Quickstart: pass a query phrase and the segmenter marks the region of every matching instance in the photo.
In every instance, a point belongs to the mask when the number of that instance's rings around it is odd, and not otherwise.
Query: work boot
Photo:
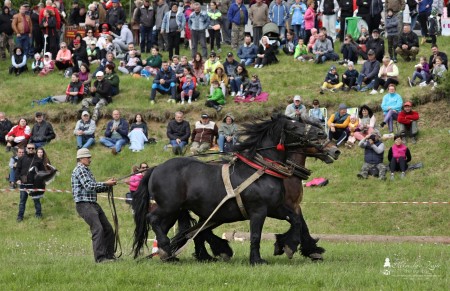
[[[367,175],[366,175],[359,173],[358,172],[357,177],[360,179],[367,179],[368,178]]]

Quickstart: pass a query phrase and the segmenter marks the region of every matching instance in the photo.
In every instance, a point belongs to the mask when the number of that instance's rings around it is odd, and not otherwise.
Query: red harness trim
[[[254,162],[249,159],[238,153],[235,153],[235,156],[249,166],[257,170],[263,170],[264,172],[265,173],[272,176],[283,179],[287,178],[287,176],[285,175],[283,175],[275,171],[268,169],[266,169],[262,166]],[[267,158],[263,158],[267,161],[277,163]]]

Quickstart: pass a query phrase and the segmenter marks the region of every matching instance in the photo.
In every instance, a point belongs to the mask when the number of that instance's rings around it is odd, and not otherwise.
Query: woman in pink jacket
[[[141,163],[138,169],[136,166],[133,166],[133,173],[136,173],[124,182],[129,185],[129,193],[127,193],[126,198],[128,199],[132,199],[134,193],[137,189],[145,173],[145,172],[149,167],[147,163]],[[131,200],[127,200],[126,202],[127,204],[131,204]]]
[[[314,11],[315,4],[313,0],[308,0],[308,7],[304,15],[304,22],[305,34],[304,43],[308,43],[310,38],[312,34],[311,30],[314,28],[315,20],[315,9]]]
[[[401,171],[401,178],[403,179],[406,175],[405,173],[408,167],[407,163],[411,161],[411,154],[409,148],[403,143],[401,135],[398,134],[394,136],[394,145],[389,149],[388,156],[391,174],[390,179],[392,181],[395,179],[394,174],[395,171]]]

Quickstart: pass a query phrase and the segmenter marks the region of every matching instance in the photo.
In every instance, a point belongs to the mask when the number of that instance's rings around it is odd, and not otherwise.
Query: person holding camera
[[[360,171],[357,175],[358,178],[363,179],[367,179],[369,174],[376,176],[377,172],[380,180],[386,180],[386,167],[383,162],[385,147],[384,143],[380,139],[380,135],[378,130],[374,130],[372,134],[363,138],[359,143],[359,146],[364,149],[364,163]]]

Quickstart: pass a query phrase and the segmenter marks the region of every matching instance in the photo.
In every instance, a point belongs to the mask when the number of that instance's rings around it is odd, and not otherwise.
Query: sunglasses
[[[141,169],[148,169],[148,167],[141,167]]]
[[[34,150],[36,148],[34,147],[27,147],[28,150]]]

